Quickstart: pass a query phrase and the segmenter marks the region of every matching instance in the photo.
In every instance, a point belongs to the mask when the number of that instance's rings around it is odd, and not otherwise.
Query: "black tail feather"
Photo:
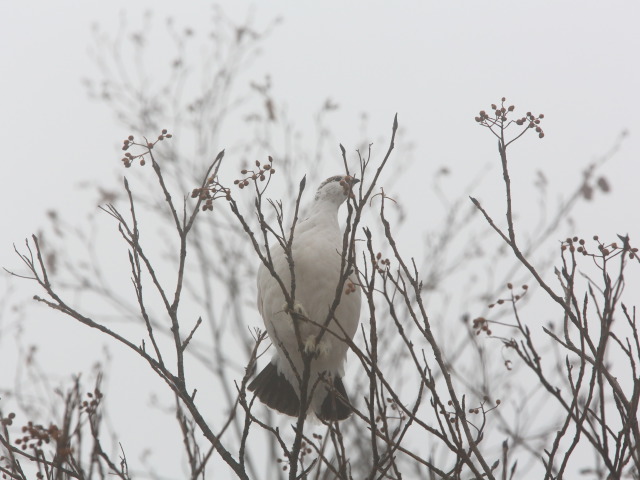
[[[256,396],[265,404],[271,408],[287,415],[297,417],[299,413],[300,407],[299,399],[292,385],[282,374],[278,372],[276,365],[269,363],[248,386],[249,390],[255,392]]]
[[[333,383],[334,389],[328,390],[319,412],[315,412],[318,418],[325,421],[339,421],[344,420],[349,417],[352,412],[348,395],[347,394],[341,378],[336,376],[337,377],[333,377]]]

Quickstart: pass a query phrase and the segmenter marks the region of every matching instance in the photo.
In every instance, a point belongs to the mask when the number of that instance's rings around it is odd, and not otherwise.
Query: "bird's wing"
[[[268,273],[266,267],[261,263],[258,269],[257,280],[257,307],[260,314],[264,320],[263,296],[263,292],[265,288],[265,272]]]

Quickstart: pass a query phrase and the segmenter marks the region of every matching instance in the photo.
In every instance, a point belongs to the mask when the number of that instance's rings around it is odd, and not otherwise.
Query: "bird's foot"
[[[324,357],[328,356],[331,351],[331,343],[326,340],[321,340],[316,343],[316,335],[309,335],[304,343],[304,352],[314,354],[316,358],[319,357]]]
[[[283,305],[283,310],[290,316],[293,318],[303,317],[304,319],[308,319],[309,317],[307,313],[302,304],[298,302],[294,302],[293,309],[289,309],[287,304]]]

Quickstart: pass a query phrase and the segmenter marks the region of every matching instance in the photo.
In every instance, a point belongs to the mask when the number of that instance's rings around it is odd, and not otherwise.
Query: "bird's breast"
[[[340,277],[342,258],[342,235],[338,229],[319,228],[301,229],[295,233],[292,251],[294,264],[295,293],[294,291],[295,302],[301,304],[313,322],[323,323],[336,296],[336,292]],[[275,270],[283,281],[289,291],[291,284],[290,268],[283,251],[278,248],[272,255]],[[340,312],[347,310],[349,318],[359,317],[359,290],[357,295],[342,295],[339,308],[335,313],[340,319]],[[279,300],[273,303],[272,308],[281,308],[284,300],[283,296],[279,295]]]

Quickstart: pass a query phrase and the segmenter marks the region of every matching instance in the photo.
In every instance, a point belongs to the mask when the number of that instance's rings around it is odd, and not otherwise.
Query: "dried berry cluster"
[[[541,120],[545,117],[542,113],[535,117],[531,112],[527,112],[525,116],[515,121],[516,125],[522,125],[527,124],[527,128],[534,128],[537,133],[539,138],[544,138],[544,132],[540,126]]]
[[[494,303],[489,304],[487,308],[493,308],[497,305],[502,305],[506,302],[516,303],[524,297],[528,290],[528,285],[522,285],[521,292],[517,293],[512,292],[514,287],[512,283],[507,283],[506,287],[510,292],[510,297],[505,299],[501,298]],[[477,336],[483,332],[488,335],[492,335],[492,331],[490,328],[490,324],[496,321],[489,320],[484,317],[477,317],[472,322],[472,326]]]
[[[9,413],[7,417],[5,418],[0,418],[0,425],[7,426],[8,426],[12,425],[13,421],[13,420],[15,417],[15,413]]]
[[[405,415],[403,411],[399,408],[396,402],[393,398],[389,397],[385,399],[388,404],[390,409],[394,411],[398,411],[400,416],[398,417],[401,421],[405,419]]]
[[[374,261],[373,262],[373,266],[380,274],[384,274],[389,270],[390,266],[390,262],[388,258],[383,258],[381,252],[378,252],[375,257]]]
[[[126,168],[129,168],[135,160],[139,160],[139,165],[144,166],[146,162],[145,158],[150,152],[154,148],[155,144],[167,138],[172,138],[172,135],[164,128],[161,133],[155,141],[151,142],[145,138],[145,143],[136,142],[133,135],[128,136],[128,138],[123,141],[122,151],[126,151],[133,146],[141,147],[145,150],[140,154],[133,154],[129,152],[125,153],[123,158],[121,160]]]
[[[477,414],[481,413],[485,414],[496,408],[501,404],[501,400],[500,399],[496,399],[495,404],[496,405],[488,409],[485,409],[485,404],[489,402],[489,397],[485,396],[479,407],[471,408],[467,411],[471,414]]]
[[[598,253],[589,252],[585,240],[576,236],[567,238],[561,245],[561,251],[568,251],[572,253],[576,252],[586,256],[605,258],[611,258],[624,252],[628,253],[630,259],[635,259],[638,253],[638,248],[631,247],[627,238],[626,244],[620,245],[616,242],[613,242],[609,244],[603,243],[600,241],[597,235],[592,238],[597,244]]]
[[[494,112],[494,116],[492,117],[483,110],[479,111],[479,116],[475,117],[476,122],[480,123],[487,122],[493,124],[498,120],[502,122],[507,122],[508,112],[514,111],[515,107],[513,104],[505,108],[504,103],[507,99],[502,96],[502,102],[500,108],[495,104],[491,104],[491,108]]]
[[[489,322],[486,318],[482,317],[478,317],[473,320],[473,328],[476,332],[476,335],[478,335],[484,331],[487,335],[491,335],[493,333],[492,332],[489,327]]]
[[[312,454],[313,450],[305,440],[301,441],[300,456],[300,460],[304,460],[305,456]],[[283,471],[287,471],[289,467],[287,459],[277,458],[276,461],[279,464],[283,464],[282,469]],[[320,435],[313,434],[314,438],[320,439],[323,437]]]
[[[535,128],[539,138],[544,138],[544,132],[540,126],[541,120],[544,119],[544,114],[535,115],[528,111],[525,116],[514,120],[508,120],[509,113],[515,110],[515,105],[505,106],[506,98],[502,97],[500,105],[492,104],[493,115],[488,114],[485,110],[481,110],[474,120],[484,126],[490,128],[494,126],[498,126],[504,128],[508,127],[512,122],[519,126],[526,125],[526,128]]]
[[[13,467],[12,463],[13,463],[11,458],[3,456],[0,456],[0,462],[5,462],[4,465],[4,471],[3,469],[1,479],[18,478],[13,476],[13,474],[10,478],[5,472],[11,472],[13,468],[11,467]],[[39,478],[43,478],[39,471],[36,477],[36,478],[41,479]]]
[[[87,399],[82,402],[79,407],[81,411],[91,415],[95,413],[103,397],[103,395],[100,390],[96,388],[93,393],[89,391],[86,395]]]
[[[441,409],[440,413],[446,416],[448,421],[453,424],[458,422],[458,416],[455,411],[448,411],[444,409]],[[447,403],[448,406],[453,406],[453,403],[450,399]]]
[[[479,407],[471,408],[468,411],[468,413],[473,414],[478,414],[482,413],[484,415],[489,412],[497,408],[501,403],[501,399],[496,399],[495,405],[490,408],[485,408],[485,404],[489,403],[489,397],[485,396]],[[458,416],[455,411],[447,411],[441,408],[440,413],[443,415],[447,416],[449,423],[457,423],[458,419]],[[450,399],[447,403],[448,406],[452,406],[453,403]]]
[[[238,186],[241,189],[249,185],[250,181],[256,182],[259,181],[264,181],[276,172],[273,166],[273,158],[269,155],[267,162],[263,165],[261,165],[260,161],[256,160],[255,163],[257,170],[244,169],[240,172],[244,177],[234,180],[234,184]]]
[[[28,424],[22,427],[23,436],[15,440],[15,443],[23,450],[30,448],[38,451],[44,444],[49,444],[52,440],[60,445],[65,443],[63,432],[55,425],[51,423],[48,428],[38,424],[34,424],[30,421]],[[72,452],[70,448],[59,449],[59,453],[65,456],[70,454]]]
[[[608,181],[605,177],[602,176],[597,179],[595,184],[602,192],[606,194],[611,191],[611,187]],[[581,192],[584,198],[589,201],[593,198],[595,188],[587,183],[586,179],[582,187]]]
[[[231,200],[231,194],[230,189],[223,186],[219,181],[217,176],[212,176],[207,179],[205,186],[201,188],[196,188],[192,191],[191,198],[198,198],[205,203],[202,206],[202,211],[213,210],[213,201],[219,198],[224,198],[227,200]]]
[[[276,461],[278,464],[283,463],[285,463],[282,468],[283,471],[287,471],[288,469],[288,465],[284,462],[288,462],[286,460],[281,458],[277,458]]]
[[[300,457],[302,461],[306,455],[310,455],[312,452],[312,448],[308,445],[306,441],[303,440],[301,444]]]
[[[521,286],[522,292],[519,294],[515,294],[511,293],[511,298],[507,299],[499,299],[494,303],[488,305],[489,308],[493,308],[496,304],[501,305],[505,303],[505,301],[516,302],[520,300],[524,296],[528,290],[528,285],[525,284]],[[509,290],[513,290],[513,286],[511,283],[507,283],[507,287]]]
[[[356,287],[354,283],[351,281],[346,282],[345,295],[348,295],[355,292],[356,291]]]
[[[397,420],[403,421],[407,418],[403,411],[392,397],[387,397],[385,400],[391,410],[398,412],[398,417],[392,417],[386,416],[386,418],[394,418]],[[382,426],[378,429],[383,433],[387,433],[384,424],[382,416],[378,415],[375,420],[376,424],[380,423]],[[398,432],[392,432],[392,437],[396,436]]]

